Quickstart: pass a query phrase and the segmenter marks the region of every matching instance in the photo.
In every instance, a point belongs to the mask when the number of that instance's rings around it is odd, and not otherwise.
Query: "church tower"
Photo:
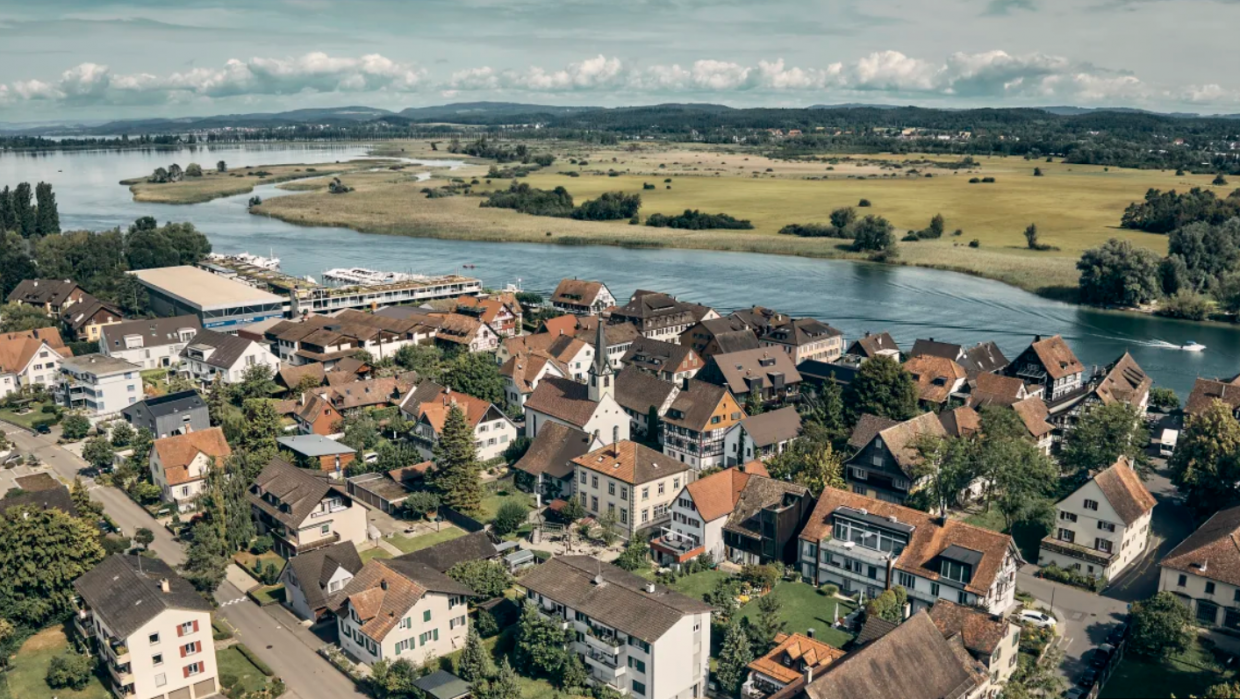
[[[614,396],[614,373],[608,360],[605,333],[605,325],[609,322],[610,313],[603,312],[599,317],[596,334],[594,362],[589,372],[588,396],[590,400],[597,403],[602,401],[604,396]]]

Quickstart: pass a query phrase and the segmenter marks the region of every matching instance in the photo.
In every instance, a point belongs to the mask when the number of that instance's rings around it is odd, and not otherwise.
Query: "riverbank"
[[[249,166],[218,172],[215,163],[202,163],[203,173],[201,177],[187,177],[175,182],[156,183],[148,181],[149,175],[122,180],[120,184],[128,187],[136,202],[167,204],[198,204],[225,197],[249,193],[258,186],[303,179],[335,176],[383,166],[395,162],[387,159],[367,159],[329,164],[288,164]]]

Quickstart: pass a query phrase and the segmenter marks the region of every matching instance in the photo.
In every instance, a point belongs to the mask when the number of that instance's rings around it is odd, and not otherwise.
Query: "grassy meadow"
[[[386,161],[374,160],[356,160],[344,163],[263,165],[232,169],[224,173],[216,172],[214,164],[204,164],[202,177],[185,177],[180,182],[154,183],[146,181],[149,174],[121,181],[121,185],[127,185],[134,196],[134,201],[169,204],[187,204],[202,203],[218,198],[248,193],[256,186],[306,178],[324,177],[382,166]],[[321,187],[326,188],[325,179]]]

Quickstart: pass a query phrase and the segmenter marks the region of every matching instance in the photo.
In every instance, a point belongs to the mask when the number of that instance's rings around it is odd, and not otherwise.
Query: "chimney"
[[[807,666],[805,672],[805,684],[808,685],[812,683],[813,679],[813,666]]]
[[[388,584],[385,578],[380,583],[380,588],[385,592],[388,588]]]
[[[815,636],[815,629],[811,627],[807,629],[807,633],[806,634],[808,638],[813,639]]]
[[[1036,343],[1041,341],[1043,337],[1039,334],[1034,336],[1034,340],[1032,340]]]
[[[163,578],[159,581],[161,592],[166,593],[170,593],[170,582],[168,578]]]

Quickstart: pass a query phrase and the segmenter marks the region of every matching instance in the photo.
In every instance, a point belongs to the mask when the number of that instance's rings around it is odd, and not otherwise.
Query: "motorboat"
[[[1196,343],[1198,342],[1190,340],[1180,347],[1181,350],[1191,352],[1201,352],[1205,350],[1207,346]]]

